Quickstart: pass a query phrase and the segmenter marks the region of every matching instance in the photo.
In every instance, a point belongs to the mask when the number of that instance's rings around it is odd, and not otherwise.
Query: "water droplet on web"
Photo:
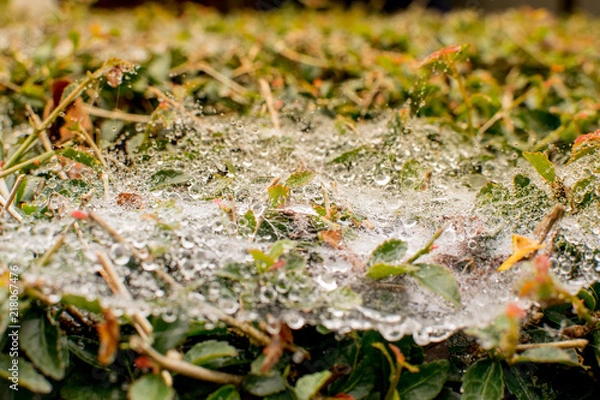
[[[124,246],[118,243],[111,246],[110,252],[110,256],[113,261],[116,265],[121,265],[119,266],[125,265],[129,262],[130,258],[129,251]]]

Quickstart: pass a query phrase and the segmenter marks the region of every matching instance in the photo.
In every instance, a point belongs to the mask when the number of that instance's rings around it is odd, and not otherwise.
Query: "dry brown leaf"
[[[342,239],[343,239],[341,230],[337,229],[331,229],[329,230],[321,231],[320,234],[321,238],[324,242],[337,249],[342,248]]]
[[[120,336],[120,327],[117,319],[110,310],[105,310],[104,313],[105,322],[98,324],[97,329],[99,337],[100,345],[98,353],[98,360],[101,365],[110,365],[115,359],[117,353]]]
[[[142,196],[138,194],[134,193],[126,192],[121,192],[116,196],[115,201],[116,199],[116,204],[126,209],[140,209],[144,208],[144,200]]]

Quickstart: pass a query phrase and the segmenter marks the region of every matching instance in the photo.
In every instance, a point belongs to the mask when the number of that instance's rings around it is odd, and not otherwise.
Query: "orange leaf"
[[[324,242],[337,249],[341,248],[342,237],[342,233],[340,229],[335,230],[333,229],[329,229],[331,230],[321,231],[320,234],[321,238]]]
[[[120,327],[117,319],[110,310],[105,310],[104,313],[105,322],[98,324],[97,329],[99,337],[100,345],[98,353],[98,362],[103,365],[108,365],[112,363],[116,357],[120,335]]]
[[[528,238],[523,236],[517,235],[513,235],[513,240],[512,247],[513,253],[496,271],[502,271],[510,269],[514,265],[520,261],[525,258],[532,252],[540,249],[545,247],[536,240]]]

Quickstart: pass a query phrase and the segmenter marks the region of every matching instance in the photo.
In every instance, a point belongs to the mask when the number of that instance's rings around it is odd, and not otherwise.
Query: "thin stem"
[[[14,166],[0,170],[0,179],[4,178],[9,175],[20,170],[25,167],[29,166],[33,164],[38,164],[43,162],[55,155],[55,151],[49,151],[38,156],[30,159]]]
[[[259,79],[260,89],[261,93],[264,98],[270,115],[271,121],[275,129],[280,130],[280,123],[278,113],[275,107],[273,96],[269,85],[266,79]]]
[[[103,276],[109,285],[109,286],[115,295],[119,295],[127,300],[133,300],[133,298],[129,292],[106,255],[100,252],[95,252],[99,263],[102,267],[104,272]],[[132,316],[136,329],[141,336],[147,337],[152,334],[153,328],[149,321],[139,313],[135,312]]]
[[[19,189],[20,185],[23,180],[25,176],[23,175],[19,175],[13,185],[13,187],[8,197],[8,198],[0,211],[0,217],[4,211],[11,207],[11,205],[14,200]]]
[[[571,340],[555,342],[539,343],[524,344],[520,344],[516,346],[516,351],[520,352],[531,349],[538,348],[558,348],[562,349],[577,348],[584,348],[588,345],[589,341],[586,339],[575,339]]]
[[[47,264],[50,260],[53,254],[55,254],[65,241],[66,237],[64,234],[62,234],[58,236],[56,241],[52,247],[46,251],[43,255],[38,261],[38,265],[43,266]]]
[[[410,264],[414,263],[417,259],[424,255],[429,253],[433,250],[432,247],[435,241],[439,238],[446,228],[446,224],[436,232],[429,241],[410,258],[406,261],[406,264]]]
[[[468,130],[470,135],[473,135],[473,130],[474,130],[472,118],[472,104],[469,97],[463,80],[452,60],[447,60],[447,64],[449,67],[459,87],[462,96],[464,101],[467,108],[467,114]]]
[[[38,139],[39,134],[43,131],[45,131],[66,108],[71,103],[79,96],[92,81],[99,78],[95,75],[99,72],[103,72],[103,68],[95,72],[97,73],[87,75],[77,87],[67,95],[64,99],[48,116],[40,125],[35,128],[33,133],[28,137],[25,140],[7,162],[5,166],[7,168],[12,166],[17,163],[26,150]]]

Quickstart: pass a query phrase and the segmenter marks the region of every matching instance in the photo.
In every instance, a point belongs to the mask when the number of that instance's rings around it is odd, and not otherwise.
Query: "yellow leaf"
[[[496,271],[504,271],[509,269],[515,264],[523,259],[530,253],[545,247],[544,245],[533,239],[518,235],[513,235],[512,249],[513,253]]]

